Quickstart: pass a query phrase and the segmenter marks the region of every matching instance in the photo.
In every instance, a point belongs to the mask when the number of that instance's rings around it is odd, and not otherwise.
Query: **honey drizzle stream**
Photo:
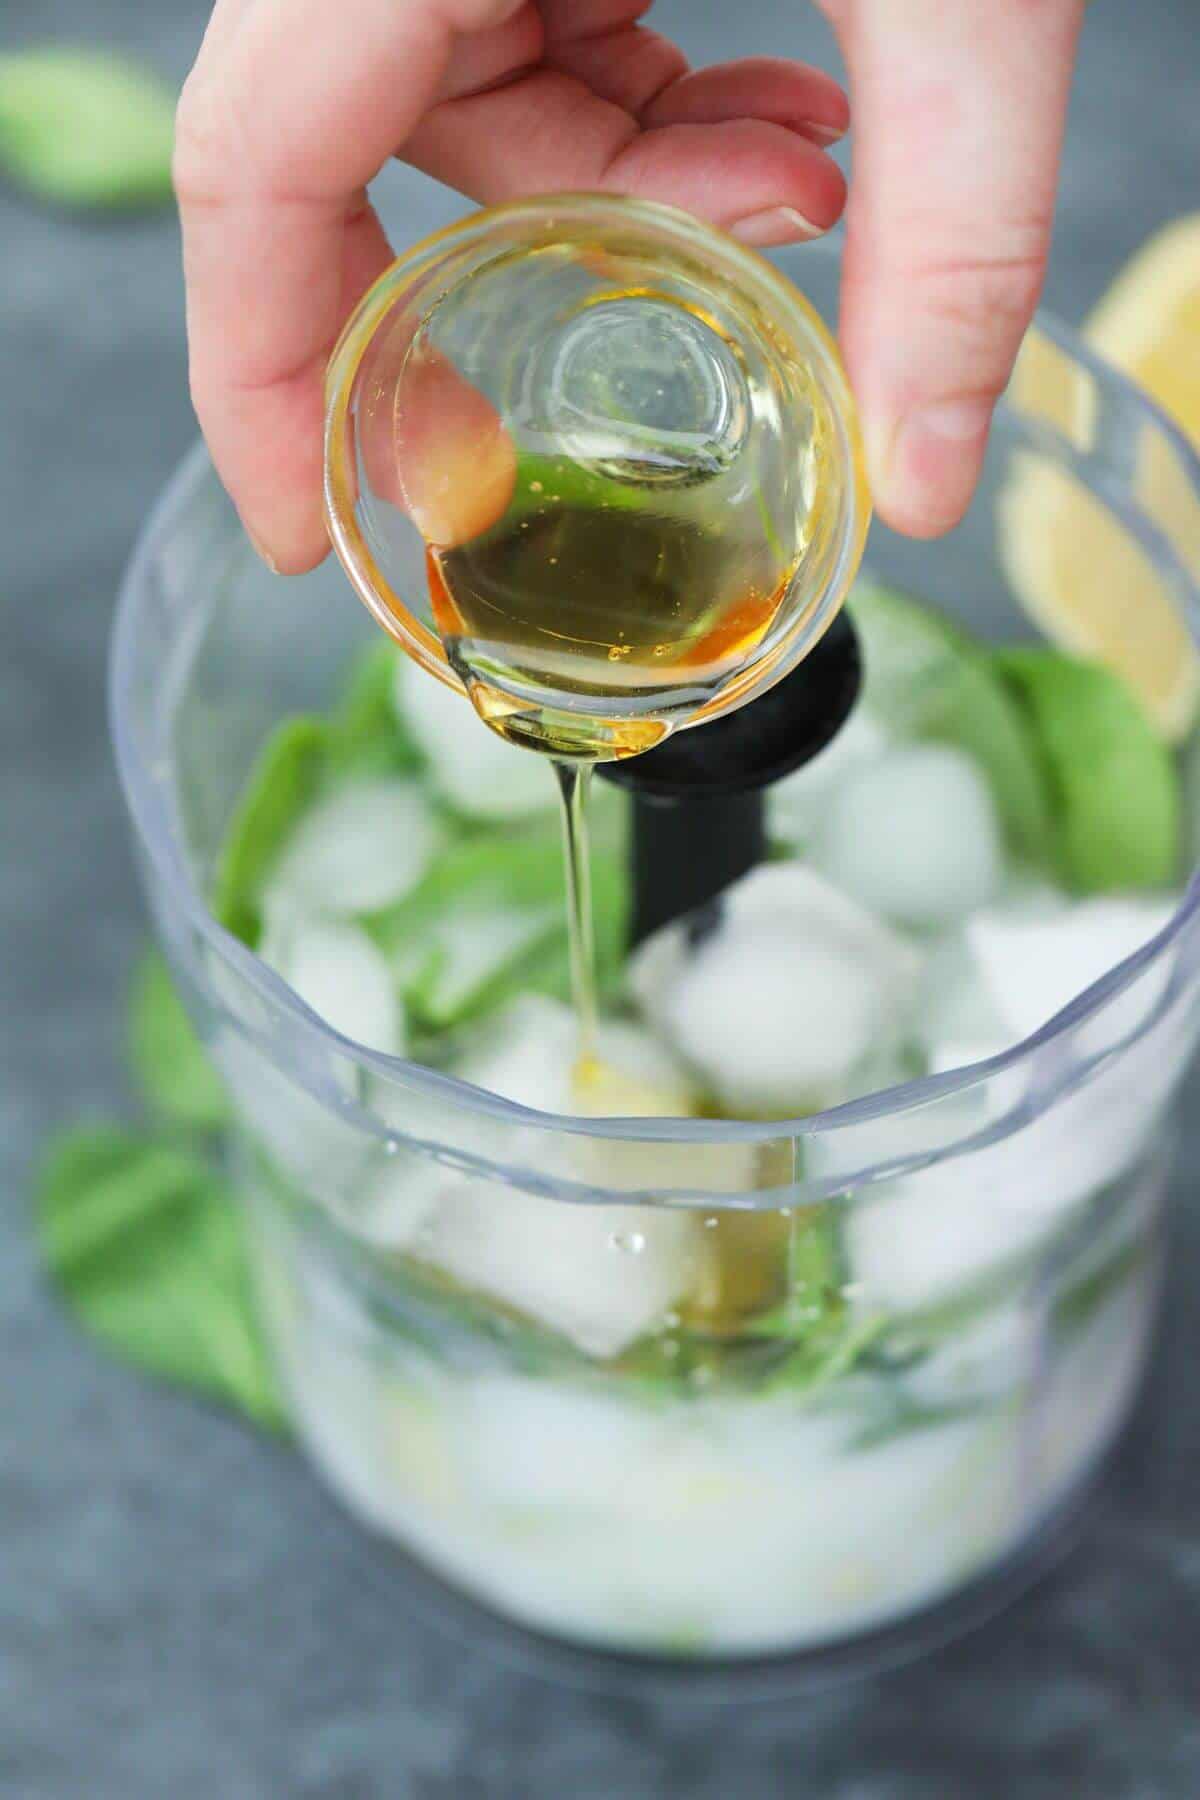
[[[586,1068],[595,1058],[597,1009],[595,975],[595,957],[587,815],[587,802],[592,776],[592,765],[580,761],[556,758],[552,759],[560,795],[568,918],[570,966],[574,1001],[580,1029],[579,1068]]]

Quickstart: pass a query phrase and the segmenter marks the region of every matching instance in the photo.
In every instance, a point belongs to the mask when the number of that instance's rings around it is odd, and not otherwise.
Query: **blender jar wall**
[[[180,475],[140,548],[123,597],[113,662],[114,732],[157,932],[239,1112],[238,1152],[268,1326],[303,1439],[329,1479],[361,1516],[512,1616],[583,1642],[700,1654],[822,1646],[908,1616],[1030,1545],[1087,1480],[1127,1414],[1152,1322],[1163,1227],[1162,1177],[1170,1104],[1196,1037],[1195,937],[1190,906],[1170,933],[1110,979],[1102,996],[978,1072],[954,1072],[820,1119],[760,1128],[642,1120],[627,1128],[548,1119],[352,1046],[315,1019],[258,959],[216,927],[204,904],[222,835],[255,750],[282,716],[326,704],[369,628],[330,565],[296,583],[271,580],[248,551],[208,466],[198,454]],[[996,544],[997,498],[1032,455],[1068,467],[1189,608],[1192,546],[1178,537],[1199,489],[1185,449],[1148,408],[1069,343],[1042,338],[1068,371],[1066,412],[1036,418],[1018,379],[972,517],[936,554],[877,532],[868,563],[1000,638],[1029,634],[1012,607]],[[749,1381],[725,1361],[689,1389],[630,1361],[630,1287],[668,1319],[679,1307],[653,1273],[741,1216],[739,1204],[829,1222],[841,1242],[838,1304],[866,1330],[888,1316],[869,1357],[802,1389]],[[430,1273],[418,1239],[449,1196],[465,1228],[454,1246],[472,1302]],[[527,1330],[532,1280],[558,1232],[569,1273],[550,1334]],[[831,261],[804,253],[791,267],[819,301]],[[609,1227],[595,1200],[621,1193],[621,1221]]]

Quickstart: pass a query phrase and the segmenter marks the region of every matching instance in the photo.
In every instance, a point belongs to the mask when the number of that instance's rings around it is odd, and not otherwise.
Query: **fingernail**
[[[246,535],[257,555],[269,571],[276,576],[279,572],[278,567],[273,557],[264,545],[252,531],[242,521]]]
[[[930,521],[960,513],[963,490],[972,481],[991,420],[993,402],[979,396],[935,403],[915,410],[897,424],[869,427],[866,436],[871,487],[879,505],[915,518],[927,515]]]
[[[832,145],[841,141],[847,134],[848,127],[836,127],[813,121],[806,121],[803,127],[804,134],[821,145]]]
[[[813,239],[822,235],[821,229],[792,207],[778,206],[755,213],[736,222],[729,228],[732,235],[747,246],[760,248]]]

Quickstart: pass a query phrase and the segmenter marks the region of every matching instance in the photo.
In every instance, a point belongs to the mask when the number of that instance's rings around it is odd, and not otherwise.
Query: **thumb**
[[[1084,0],[841,0],[820,0],[838,34],[850,72],[856,124],[841,327],[847,365],[861,407],[876,505],[888,524],[913,536],[935,536],[959,522],[977,483],[993,411],[1039,298],[1045,268],[1074,52]]]

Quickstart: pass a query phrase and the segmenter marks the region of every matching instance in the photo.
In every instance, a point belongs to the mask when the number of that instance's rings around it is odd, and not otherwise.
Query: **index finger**
[[[292,572],[313,566],[329,547],[319,511],[324,364],[350,305],[391,259],[385,236],[362,195],[364,187],[402,143],[438,92],[457,30],[482,31],[524,11],[522,0],[342,0],[296,0],[286,8],[219,0],[202,51],[180,103],[175,168],[183,234],[192,392],[211,453],[247,527],[274,566]]]
[[[852,77],[858,137],[851,188],[842,313],[842,336],[852,381],[863,411],[876,504],[884,519],[901,531],[924,537],[946,531],[962,517],[978,480],[992,415],[1036,306],[1045,270],[1075,44],[1084,0],[893,0],[820,0],[839,33]]]

